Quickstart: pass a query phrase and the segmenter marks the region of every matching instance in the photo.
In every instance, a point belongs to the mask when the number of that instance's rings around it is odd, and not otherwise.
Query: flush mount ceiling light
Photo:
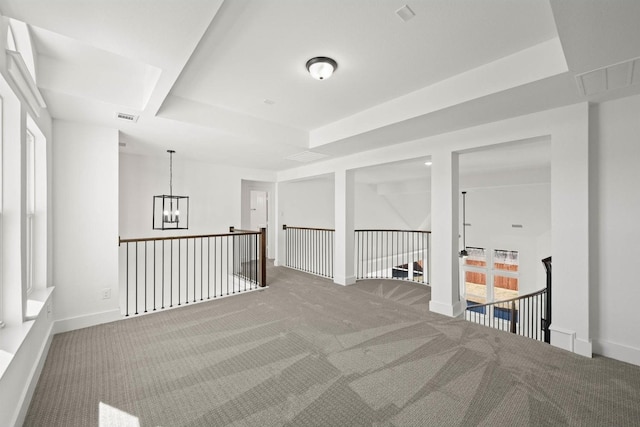
[[[324,80],[329,78],[337,68],[338,65],[336,61],[330,58],[326,57],[314,57],[307,61],[306,66],[308,71],[312,77],[318,80]]]
[[[189,196],[175,196],[172,192],[173,187],[172,176],[172,157],[175,152],[174,150],[167,150],[170,156],[169,181],[169,195],[159,195],[153,197],[153,229],[165,230],[170,229],[188,229],[189,200]]]

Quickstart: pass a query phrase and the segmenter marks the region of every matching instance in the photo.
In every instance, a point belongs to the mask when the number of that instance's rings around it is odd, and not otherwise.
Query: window
[[[490,301],[487,292],[487,271],[486,273],[487,260],[486,250],[483,248],[471,247],[467,247],[468,256],[465,260],[465,267],[464,271],[465,283],[465,296],[468,305],[483,304]]]
[[[46,138],[30,115],[28,115],[25,137],[25,189],[26,204],[25,208],[26,220],[26,248],[27,252],[25,261],[26,277],[26,288],[28,294],[32,290],[40,290],[46,288],[47,283],[47,181]]]
[[[493,260],[494,296],[495,300],[504,300],[514,298],[518,296],[518,275],[519,259],[517,251],[501,250],[494,250],[493,255]]]
[[[46,138],[29,113],[24,121],[24,109],[27,105],[14,90],[4,76],[0,76],[1,127],[0,172],[0,243],[4,249],[0,262],[0,327],[3,321],[10,328],[18,326],[26,319],[32,319],[39,314],[42,307],[42,298],[48,298],[50,291],[46,289],[47,282],[47,161]],[[20,46],[20,40],[16,32],[16,28],[12,27],[17,42]]]
[[[464,294],[468,305],[482,304],[495,301],[507,300],[518,296],[519,274],[519,252],[510,250],[488,250],[484,248],[467,247],[468,256],[465,260],[463,269],[464,273]]]
[[[27,220],[26,229],[26,266],[27,294],[30,294],[33,289],[35,264],[34,262],[35,242],[35,232],[34,227],[36,207],[36,157],[35,153],[36,147],[36,142],[34,134],[28,129],[26,135],[26,188],[27,192],[26,209]]]

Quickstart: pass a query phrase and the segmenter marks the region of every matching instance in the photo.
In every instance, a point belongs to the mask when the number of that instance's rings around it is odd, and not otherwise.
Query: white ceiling
[[[171,92],[172,95],[250,115],[291,127],[309,131],[519,51],[557,36],[550,7],[546,2],[501,0],[484,1],[431,1],[409,2],[416,16],[408,22],[402,21],[395,13],[407,0],[361,1],[329,0],[317,1],[291,0],[260,1],[252,0],[234,0],[225,3]],[[305,67],[306,61],[315,56],[330,56],[339,63],[335,78],[320,82],[310,79]],[[264,98],[276,101],[272,107],[263,103]]]
[[[631,0],[481,0],[83,0],[0,0],[1,14],[28,23],[35,46],[37,83],[53,117],[119,128],[124,152],[163,156],[172,147],[180,156],[246,167],[280,170],[301,165],[285,157],[309,150],[335,157],[536,111],[584,101],[594,102],[640,93],[640,84],[585,96],[579,90],[574,76],[640,56],[640,2]],[[330,56],[339,62],[338,70],[330,80],[316,81],[305,72],[305,61],[314,56]],[[406,3],[417,15],[405,23],[394,12]],[[136,124],[114,118],[117,111],[141,116]]]
[[[515,174],[522,174],[527,183],[537,183],[550,182],[551,150],[550,140],[546,138],[536,138],[524,141],[516,141],[480,150],[461,153],[459,157],[459,173],[462,187],[471,187],[475,185],[474,181],[480,175],[484,176],[481,186],[503,185],[505,179],[510,179]],[[410,181],[420,181],[423,189],[429,187],[431,172],[431,165],[424,164],[431,159],[427,157],[390,163],[360,169],[356,171],[355,178],[357,182],[375,185],[399,183]]]

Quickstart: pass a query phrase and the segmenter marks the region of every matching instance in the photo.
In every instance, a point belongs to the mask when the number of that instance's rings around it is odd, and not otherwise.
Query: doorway
[[[253,230],[258,231],[262,228],[268,228],[268,194],[266,191],[252,190],[250,192],[250,229]]]

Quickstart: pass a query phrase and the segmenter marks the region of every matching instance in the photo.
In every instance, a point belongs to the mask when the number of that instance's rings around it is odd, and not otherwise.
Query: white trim
[[[27,381],[27,384],[19,401],[18,408],[15,413],[13,423],[10,425],[23,425],[29,407],[37,384],[47,357],[48,353],[53,337],[53,323],[51,323],[46,334],[46,338],[43,342],[40,348],[36,362],[32,368]]]
[[[0,402],[2,414],[0,421],[4,425],[22,425],[47,356],[53,335],[53,323],[48,320],[50,315],[48,311],[46,313],[41,311],[35,320],[27,321],[17,325],[9,325],[2,333],[3,350],[10,355],[9,363],[4,368],[3,376],[4,385],[8,388],[2,391],[3,397],[9,398],[10,402]],[[35,291],[36,296],[49,308],[53,288],[47,288],[47,290]]]
[[[432,300],[431,300],[429,304],[429,311],[433,312],[451,317],[457,317],[462,315],[465,311],[461,302],[456,302],[451,305],[445,304]]]
[[[5,328],[4,315],[4,308],[3,269],[4,257],[3,246],[4,248],[3,239],[4,236],[3,231],[3,207],[4,209],[3,198],[4,189],[3,182],[4,168],[3,161],[5,125],[4,118],[4,97],[0,93],[0,329]],[[13,31],[9,28],[9,32]]]
[[[574,353],[578,354],[582,356],[591,358],[593,356],[592,343],[591,339],[587,340],[582,339],[576,337],[574,343]]]
[[[345,286],[352,285],[356,283],[356,279],[355,275],[351,275],[353,276],[342,277],[334,276],[334,283],[340,285]]]
[[[27,213],[26,218],[26,291],[26,295],[29,297],[34,289],[34,271],[35,267],[34,262],[34,219],[35,215],[32,213]]]
[[[124,317],[120,312],[120,308],[112,310],[74,317],[55,321],[54,333],[56,334],[84,328],[115,321],[123,319]]]
[[[3,271],[3,264],[4,260],[3,251],[3,230],[2,193],[3,189],[2,184],[2,158],[1,160],[2,146],[0,141],[0,329],[4,328],[6,325],[4,321],[4,306]],[[0,136],[2,133],[2,124],[0,124]]]
[[[20,53],[18,52],[7,49],[7,68],[8,72],[16,86],[16,88],[25,100],[34,114],[38,117],[40,117],[40,110],[47,108],[45,102],[36,85]]]
[[[575,331],[567,330],[559,327],[555,327],[552,323],[549,328],[551,332],[551,345],[574,353],[574,343],[576,335]]]
[[[640,366],[640,348],[637,348],[609,341],[597,339],[593,339],[593,352],[597,354]]]
[[[556,327],[552,324],[549,328],[551,335],[551,345],[571,352],[582,356],[591,358],[593,354],[591,340],[588,341],[578,338],[576,332],[558,327]]]

